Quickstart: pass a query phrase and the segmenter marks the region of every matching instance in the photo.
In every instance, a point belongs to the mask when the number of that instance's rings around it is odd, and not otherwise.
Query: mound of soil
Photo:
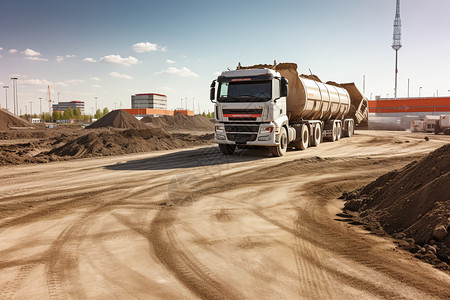
[[[173,116],[166,116],[154,117],[148,116],[140,120],[145,123],[150,124],[155,127],[159,127],[168,130],[174,130],[172,129],[180,130],[184,130],[191,131],[195,130],[204,131],[214,131],[214,124],[207,118],[203,116],[199,115],[192,116],[188,116],[180,114],[177,114]]]
[[[0,130],[6,130],[11,128],[12,127],[33,127],[32,123],[19,117],[5,110],[1,109],[0,110]]]
[[[122,110],[114,110],[109,113],[103,117],[87,127],[87,129],[99,128],[110,127],[116,128],[133,129],[145,129],[148,127],[138,120],[131,114]]]
[[[209,134],[202,136],[197,136],[177,134],[171,134],[161,129],[148,128],[146,129],[131,129],[123,131],[114,130],[112,131],[102,131],[92,132],[71,141],[62,146],[52,150],[48,154],[50,155],[67,156],[79,158],[86,157],[99,156],[118,155],[131,153],[155,151],[156,150],[167,150],[186,147],[210,144],[214,134]]]
[[[440,264],[441,260],[450,264],[450,236],[448,232],[450,224],[450,143],[431,153],[420,161],[413,162],[402,169],[393,171],[382,176],[373,182],[362,188],[342,195],[347,201],[344,208],[346,213],[352,214],[371,229],[378,233],[385,232],[398,239],[403,239],[399,244],[414,253],[420,258],[435,264]]]

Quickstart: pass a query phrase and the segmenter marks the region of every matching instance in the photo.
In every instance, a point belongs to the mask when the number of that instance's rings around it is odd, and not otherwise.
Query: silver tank
[[[351,104],[350,96],[346,89],[307,78],[300,77],[297,72],[297,66],[294,64],[280,64],[275,68],[282,76],[288,79],[289,85],[289,93],[287,99],[287,106],[288,116],[290,120],[298,120],[302,119],[309,120],[319,120],[326,121],[330,119],[343,119],[349,113]]]

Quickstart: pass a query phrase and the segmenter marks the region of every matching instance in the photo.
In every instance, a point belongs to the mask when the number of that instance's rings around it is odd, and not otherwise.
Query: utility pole
[[[97,112],[98,109],[97,102],[98,97],[94,97],[95,101],[95,111]]]
[[[17,86],[17,82],[18,78],[14,77],[11,78],[11,79],[13,82],[13,92],[14,110],[14,114],[17,115],[19,110],[18,103]]]
[[[409,97],[410,93],[409,95],[410,89],[410,80],[408,77],[408,86],[407,95],[408,99]]]
[[[42,98],[40,98],[42,97],[38,98],[40,102],[40,115],[42,118]]]
[[[395,62],[395,82],[394,97],[396,100],[397,96],[397,86],[398,64],[398,50],[402,47],[401,36],[401,30],[400,9],[400,0],[396,0],[396,13],[394,21],[394,25],[393,42],[392,47],[395,51],[396,55]]]
[[[365,94],[365,75],[363,75],[363,94]]]
[[[8,99],[7,95],[8,97],[7,88],[8,90],[9,86],[3,86],[4,90],[5,88],[5,93],[6,105],[5,107],[8,112]]]
[[[30,123],[32,120],[32,101],[28,102],[30,103]]]

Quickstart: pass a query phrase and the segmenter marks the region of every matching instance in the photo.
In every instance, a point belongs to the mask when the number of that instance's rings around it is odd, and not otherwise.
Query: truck
[[[277,64],[275,61],[273,65],[258,65],[250,67],[244,67],[239,63],[237,69],[222,72],[212,83],[210,87],[210,99],[214,104],[215,118],[215,131],[214,140],[219,146],[220,151],[226,155],[234,153],[236,147],[241,148],[252,146],[268,147],[273,156],[283,156],[289,147],[304,150],[311,146],[317,146],[324,140],[335,142],[342,137],[350,137],[354,134],[355,126],[368,124],[368,102],[366,97],[359,91],[354,83],[340,83],[331,82],[323,83],[316,75],[298,75],[296,63],[285,63]]]
[[[434,133],[436,134],[443,133],[447,135],[450,135],[450,115],[440,115],[438,120],[436,120],[436,123],[434,129],[435,130]]]

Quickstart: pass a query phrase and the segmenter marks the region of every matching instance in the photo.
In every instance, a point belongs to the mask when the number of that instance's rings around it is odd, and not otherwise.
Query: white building
[[[145,108],[163,109],[167,109],[167,96],[162,94],[150,93],[143,93],[145,94],[140,94],[132,95],[131,98],[131,103],[132,109]]]

